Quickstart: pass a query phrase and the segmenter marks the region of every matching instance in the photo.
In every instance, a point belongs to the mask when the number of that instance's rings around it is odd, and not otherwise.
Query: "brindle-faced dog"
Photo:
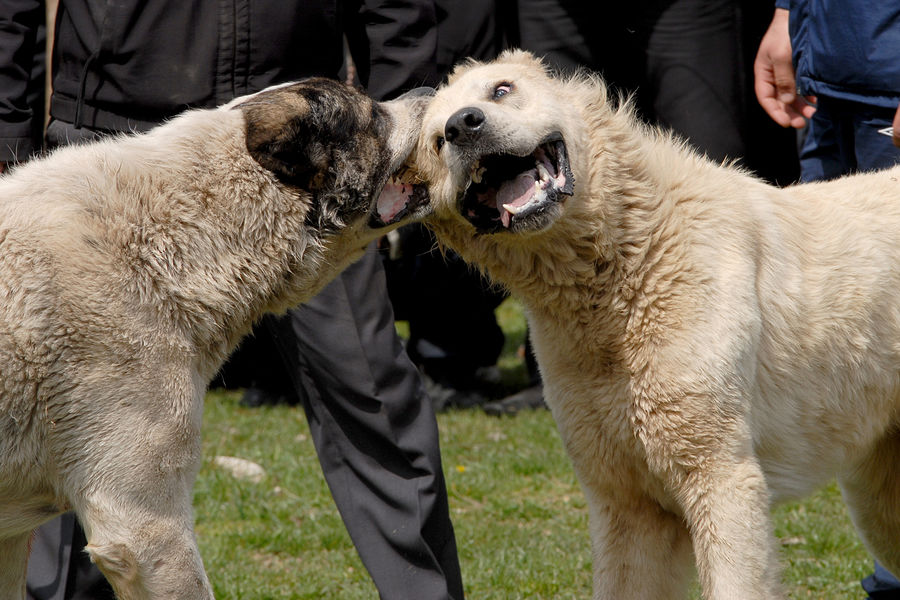
[[[190,112],[149,133],[63,149],[0,178],[0,599],[23,598],[28,539],[34,527],[66,510],[74,510],[86,528],[90,554],[122,598],[211,598],[192,529],[191,490],[200,462],[200,428],[204,389],[232,348],[264,312],[284,310],[312,296],[381,233],[372,225],[416,211],[422,199],[415,187],[387,178],[401,167],[414,144],[426,98],[417,95],[382,104],[330,80],[309,80],[241,98],[219,109]]]

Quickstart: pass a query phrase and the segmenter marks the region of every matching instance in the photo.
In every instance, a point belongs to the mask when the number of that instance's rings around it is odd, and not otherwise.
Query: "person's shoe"
[[[422,378],[426,391],[431,399],[435,412],[439,412],[454,408],[466,409],[484,405],[487,401],[486,397],[476,390],[468,390],[451,387],[433,379],[426,374],[422,373]]]
[[[543,388],[542,383],[520,391],[501,400],[487,403],[482,407],[485,413],[492,416],[513,416],[525,409],[533,409],[547,408],[543,398]]]
[[[861,582],[863,589],[869,594],[866,600],[896,600],[900,599],[900,581],[881,565],[877,561],[875,564],[875,571]]]

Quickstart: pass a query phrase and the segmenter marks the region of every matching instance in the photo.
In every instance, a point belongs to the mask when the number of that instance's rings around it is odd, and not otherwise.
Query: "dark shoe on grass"
[[[535,409],[546,408],[543,398],[543,388],[541,383],[532,387],[526,388],[501,400],[496,401],[485,404],[483,408],[486,414],[493,416],[513,416],[525,409]]]
[[[259,387],[247,387],[240,401],[240,405],[246,408],[257,408],[262,406],[291,405],[296,405],[299,401],[296,395],[291,391],[274,391]]]

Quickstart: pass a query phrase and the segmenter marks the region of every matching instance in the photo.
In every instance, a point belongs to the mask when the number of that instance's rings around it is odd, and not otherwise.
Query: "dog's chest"
[[[635,495],[652,497],[668,510],[676,513],[680,511],[661,479],[651,472],[646,451],[636,430],[633,391],[633,383],[616,351],[617,345],[593,324],[571,322],[564,324],[552,319],[542,320],[539,315],[529,314],[529,321],[536,354],[544,382],[545,399],[553,414],[567,450],[582,481],[591,480],[588,489],[603,490],[611,496],[626,498]]]
[[[586,489],[601,493],[609,499],[627,503],[636,497],[651,497],[669,511],[679,514],[680,510],[662,480],[650,471],[646,451],[635,431],[626,393],[627,384],[607,378],[598,379],[586,374],[577,375],[572,371],[568,374],[548,373],[544,380],[545,399],[553,414],[565,446],[579,479]]]

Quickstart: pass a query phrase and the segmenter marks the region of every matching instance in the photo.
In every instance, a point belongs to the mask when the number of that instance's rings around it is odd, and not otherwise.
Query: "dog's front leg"
[[[694,573],[691,543],[688,531],[680,517],[665,510],[651,498],[642,495],[599,498],[586,488],[589,511],[589,524],[593,549],[593,600],[643,600],[654,598],[675,600],[686,597],[688,586]]]
[[[675,369],[683,363],[678,356],[660,354],[646,377],[631,383],[634,392],[632,420],[635,436],[640,442],[650,474],[658,480],[666,501],[679,509],[690,533],[704,600],[775,600],[783,598],[770,510],[770,495],[765,475],[754,450],[753,431],[748,408],[753,403],[741,383],[749,379],[741,370],[740,354],[731,370],[701,361],[687,369]],[[711,355],[717,357],[729,354],[726,350],[718,350]]]
[[[107,421],[91,444],[92,459],[87,468],[71,473],[72,504],[86,532],[88,543],[86,549],[122,600],[212,600],[213,594],[205,573],[193,529],[192,488],[201,461],[200,426],[202,400],[187,405],[190,410],[186,418],[178,418],[184,413],[156,411],[156,423],[140,418],[126,420],[110,411],[99,416]]]
[[[213,600],[213,594],[204,570],[199,552],[190,523],[179,520],[162,519],[157,521],[141,523],[138,531],[128,532],[126,538],[89,543],[86,550],[112,585],[118,598],[122,600],[155,600],[159,599],[186,600]]]
[[[685,514],[694,548],[704,600],[771,600],[783,598],[770,516],[768,492],[763,473],[755,458],[750,454],[743,456],[712,457],[704,461],[702,465],[678,477],[674,487]]]
[[[158,502],[151,511],[147,505],[135,505],[119,500],[115,506],[106,502],[94,503],[79,514],[79,519],[84,523],[88,539],[87,551],[106,577],[121,600],[155,600],[159,599],[198,600],[211,600],[213,595],[203,567],[193,531],[189,492],[186,498],[178,498],[175,504],[177,510],[168,510]]]
[[[28,543],[32,533],[26,533],[0,539],[0,598],[14,600],[25,599],[26,568],[28,553]]]

